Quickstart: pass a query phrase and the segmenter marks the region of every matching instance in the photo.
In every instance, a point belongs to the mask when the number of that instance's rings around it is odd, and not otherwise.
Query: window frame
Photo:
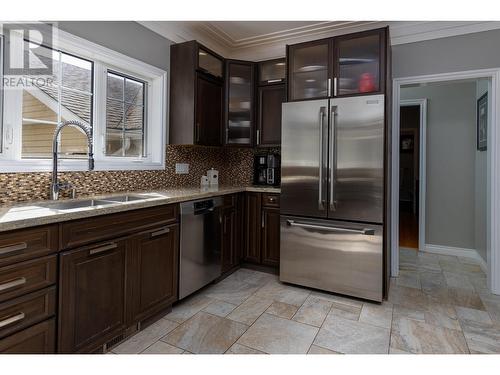
[[[93,82],[92,115],[95,170],[101,171],[124,170],[157,170],[165,168],[166,146],[168,139],[168,120],[167,116],[168,96],[168,89],[167,82],[168,72],[133,58],[68,33],[58,29],[54,29],[55,33],[53,48],[67,54],[93,62]],[[106,109],[106,76],[108,70],[145,82],[145,96],[148,100],[144,109],[145,115],[145,138],[144,147],[146,152],[143,157],[128,157],[106,156],[105,151]],[[3,149],[0,150],[0,172],[46,172],[52,170],[52,159],[21,159],[22,101],[22,95],[15,95],[9,93],[3,96],[1,108],[14,108],[14,110],[2,114],[3,125],[1,137]],[[87,159],[59,159],[59,171],[86,171],[88,167]]]

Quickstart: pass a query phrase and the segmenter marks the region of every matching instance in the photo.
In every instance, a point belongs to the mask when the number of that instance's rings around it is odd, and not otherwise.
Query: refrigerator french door
[[[282,134],[281,224],[280,280],[302,285],[379,301],[382,299],[383,277],[382,239],[384,188],[384,95],[374,95],[287,103],[283,104]]]

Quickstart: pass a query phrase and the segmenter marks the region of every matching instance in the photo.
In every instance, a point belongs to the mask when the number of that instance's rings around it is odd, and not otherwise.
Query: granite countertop
[[[32,201],[0,207],[0,232],[78,219],[127,211],[137,209],[180,202],[248,191],[255,192],[280,193],[280,188],[261,186],[218,186],[220,187],[197,188],[193,187],[150,191],[130,192],[82,197],[75,200],[101,199],[128,194],[153,196],[143,200],[121,203],[114,203],[101,206],[87,207],[61,210],[50,207],[53,201]]]

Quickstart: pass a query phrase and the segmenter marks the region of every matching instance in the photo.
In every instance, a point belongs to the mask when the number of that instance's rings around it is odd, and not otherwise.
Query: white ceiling
[[[286,45],[386,26],[390,26],[391,44],[400,44],[488,30],[500,28],[500,22],[458,21],[145,21],[140,24],[177,43],[195,39],[227,58],[242,59],[257,61],[285,56]]]

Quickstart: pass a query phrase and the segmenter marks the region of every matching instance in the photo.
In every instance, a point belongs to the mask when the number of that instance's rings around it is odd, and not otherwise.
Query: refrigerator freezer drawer
[[[281,216],[280,223],[281,230],[280,257],[280,281],[381,302],[383,297],[383,226],[354,223],[287,216]]]

